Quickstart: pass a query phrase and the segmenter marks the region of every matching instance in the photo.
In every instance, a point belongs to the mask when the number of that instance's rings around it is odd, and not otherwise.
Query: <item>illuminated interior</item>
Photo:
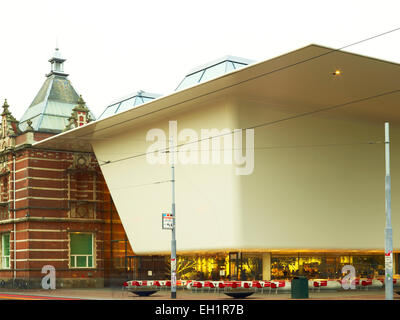
[[[384,256],[382,252],[357,251],[347,252],[310,252],[271,253],[270,264],[271,279],[289,280],[298,275],[304,275],[311,279],[340,279],[343,275],[341,271],[344,265],[352,264],[356,270],[356,276],[362,278],[384,278]],[[179,280],[267,280],[263,278],[263,264],[262,253],[246,252],[215,252],[217,253],[204,254],[178,255],[177,271]],[[133,279],[169,279],[170,272],[169,256],[136,256],[137,262],[133,270]],[[396,252],[395,259],[394,274],[399,274],[398,261],[398,256]]]

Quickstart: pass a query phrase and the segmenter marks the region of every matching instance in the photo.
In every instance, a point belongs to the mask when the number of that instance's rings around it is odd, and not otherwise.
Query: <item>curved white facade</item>
[[[170,164],[151,165],[144,156],[152,142],[145,142],[148,131],[158,127],[168,134],[169,121],[177,121],[178,131],[189,128],[200,134],[202,129],[234,129],[254,127],[254,169],[250,175],[236,175],[236,164],[176,164],[176,179],[177,252],[193,251],[290,251],[380,250],[384,250],[385,200],[384,123],[390,121],[391,147],[393,247],[398,251],[400,222],[399,216],[400,142],[400,95],[397,89],[400,77],[400,65],[312,45],[277,58],[247,67],[224,76],[152,101],[136,108],[38,143],[38,147],[61,147],[88,151],[92,147],[102,167],[103,173],[130,242],[135,253],[168,253],[170,249],[171,232],[161,229],[161,213],[171,211],[171,183]],[[341,76],[333,76],[332,70],[341,67]]]

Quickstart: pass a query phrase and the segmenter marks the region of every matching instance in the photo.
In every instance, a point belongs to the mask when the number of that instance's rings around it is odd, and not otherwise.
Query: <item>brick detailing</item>
[[[56,151],[43,151],[27,147],[15,152],[15,211],[14,206],[13,153],[0,154],[0,233],[10,233],[10,270],[0,269],[0,279],[12,279],[14,275],[14,260],[16,265],[16,279],[38,279],[42,277],[41,268],[48,263],[56,268],[57,279],[89,279],[95,283],[106,283],[108,278],[117,277],[132,266],[125,263],[125,256],[132,256],[133,252],[127,238],[94,155]],[[93,254],[94,268],[74,269],[70,267],[70,235],[74,232],[93,233],[95,241]],[[14,213],[16,231],[14,233]]]

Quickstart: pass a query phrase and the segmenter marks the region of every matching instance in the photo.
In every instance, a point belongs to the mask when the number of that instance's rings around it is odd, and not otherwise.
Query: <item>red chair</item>
[[[132,290],[136,289],[141,286],[139,281],[128,281],[123,284],[124,288],[129,289],[134,289]]]
[[[279,288],[285,287],[286,283],[285,285],[285,281],[279,281],[277,282],[271,282],[271,287],[272,289],[276,289],[276,292],[275,293],[277,294]]]
[[[360,279],[357,278],[353,280],[352,283],[353,284],[357,287],[356,288],[360,286]]]
[[[365,288],[367,290],[368,290],[368,286],[372,285],[372,279],[368,279],[366,280],[362,280],[361,282],[361,286]]]
[[[246,289],[249,289],[250,287],[250,286],[249,282],[242,282],[241,284],[243,284],[240,286]]]
[[[258,289],[262,289],[262,287],[259,281],[252,281],[252,283],[251,287],[255,289],[256,292],[257,290]]]
[[[261,281],[262,287],[262,294],[265,288],[269,288],[269,293],[271,293],[271,282],[269,281],[263,281],[262,283]]]
[[[204,286],[203,285],[200,281],[194,281],[191,288],[192,288],[192,292],[195,288],[197,292],[198,289],[200,289]]]
[[[218,287],[218,291],[221,291],[219,290],[224,289],[224,291],[226,287],[224,283],[225,282],[219,281],[217,287]]]
[[[226,288],[231,288],[233,289],[237,287],[237,285],[235,281],[225,281],[224,284]]]
[[[204,284],[204,288],[208,288],[210,293],[211,288],[212,290],[213,288],[215,292],[216,291],[216,287],[213,282],[209,281],[206,281]]]
[[[328,281],[326,280],[317,280],[313,282],[313,292],[315,288],[318,288],[319,292],[321,289],[321,287],[327,287]]]
[[[241,282],[237,281],[224,281],[225,288],[225,292],[227,290],[232,290],[237,288],[241,286]]]

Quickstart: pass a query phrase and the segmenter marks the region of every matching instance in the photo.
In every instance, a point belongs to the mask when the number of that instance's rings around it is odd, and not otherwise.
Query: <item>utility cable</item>
[[[369,41],[374,39],[400,30],[400,27],[394,29],[369,37],[352,43],[341,47],[337,49],[333,49],[329,51],[323,53],[300,61],[281,67],[275,69],[236,83],[213,91],[202,94],[196,97],[185,100],[147,113],[133,118],[121,121],[117,124],[110,125],[96,130],[98,132],[111,128],[117,125],[123,124],[161,111],[171,108],[175,106],[189,102],[199,98],[201,98],[223,90],[254,80],[274,73],[279,72],[298,65],[314,60],[327,55],[350,47],[361,43]],[[82,135],[76,138],[80,138],[88,135],[93,133],[88,133]]]

